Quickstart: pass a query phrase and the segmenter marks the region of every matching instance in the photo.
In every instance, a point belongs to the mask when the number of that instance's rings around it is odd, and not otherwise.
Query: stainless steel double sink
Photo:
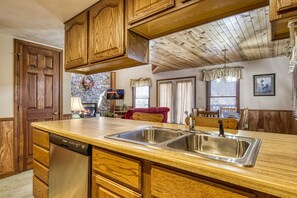
[[[105,136],[107,138],[140,144],[144,145],[148,145],[159,148],[183,153],[187,155],[202,157],[228,162],[243,166],[254,166],[256,161],[259,149],[261,144],[261,140],[256,138],[243,137],[239,136],[227,135],[221,137],[216,134],[200,131],[188,131],[177,129],[173,129],[153,127],[148,127],[143,129],[134,131],[120,133],[120,134]]]

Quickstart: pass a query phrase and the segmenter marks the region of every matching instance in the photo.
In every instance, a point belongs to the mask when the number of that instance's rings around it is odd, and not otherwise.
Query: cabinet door
[[[116,183],[101,176],[94,174],[93,173],[92,180],[92,198],[118,198],[122,197],[129,198],[140,198],[141,196],[140,194],[133,191],[127,188]]]
[[[174,0],[130,0],[132,1],[128,1],[128,20],[129,24],[136,22],[142,19],[157,13],[165,10],[169,8],[174,7]]]
[[[65,24],[65,69],[67,69],[87,64],[88,61],[87,56],[87,27],[88,29],[87,22],[87,12],[83,12],[83,13],[77,16]]]
[[[297,0],[279,0],[279,4],[277,12],[279,14],[285,14],[285,13],[293,11],[297,9]]]
[[[102,0],[90,9],[90,19],[89,23],[90,27],[89,36],[89,62],[93,63],[99,61],[108,59],[123,55],[124,53],[124,0]]]
[[[172,197],[186,198],[193,197],[197,198],[212,197],[217,197],[240,198],[252,198],[257,197],[253,194],[249,193],[228,187],[222,185],[198,178],[187,175],[177,172],[156,166],[153,166],[151,172],[151,193],[153,197],[171,198]]]

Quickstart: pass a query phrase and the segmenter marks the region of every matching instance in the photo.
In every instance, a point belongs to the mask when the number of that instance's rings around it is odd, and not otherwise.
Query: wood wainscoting
[[[293,134],[297,135],[297,128],[295,131],[294,129],[294,125],[296,125],[296,129],[297,127],[297,123],[295,124],[295,120],[293,116],[293,111],[291,110],[267,110],[253,109],[249,109],[248,116],[248,129],[246,130],[254,131],[267,132],[276,133],[289,134]],[[242,114],[242,109],[241,112]]]
[[[3,178],[14,174],[18,171],[17,160],[17,152],[16,135],[14,129],[14,119],[12,118],[0,118],[0,178]]]
[[[62,119],[65,120],[73,119],[72,118],[72,114],[63,114],[63,115]]]

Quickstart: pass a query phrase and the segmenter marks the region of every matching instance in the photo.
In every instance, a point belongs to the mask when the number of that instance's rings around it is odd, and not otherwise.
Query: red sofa
[[[170,111],[170,108],[166,107],[153,107],[149,108],[132,108],[128,110],[123,118],[126,119],[133,119],[133,117],[132,117],[134,112],[150,113],[155,114],[163,114],[164,117],[162,121],[163,123],[167,123],[168,112]]]

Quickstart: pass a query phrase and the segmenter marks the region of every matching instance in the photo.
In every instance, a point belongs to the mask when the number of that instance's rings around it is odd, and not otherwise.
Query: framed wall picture
[[[96,117],[97,107],[97,103],[82,103],[83,106],[86,111],[85,113],[84,111],[84,117]]]
[[[254,92],[254,96],[275,96],[275,74],[262,74],[260,75],[255,75],[253,76]]]

